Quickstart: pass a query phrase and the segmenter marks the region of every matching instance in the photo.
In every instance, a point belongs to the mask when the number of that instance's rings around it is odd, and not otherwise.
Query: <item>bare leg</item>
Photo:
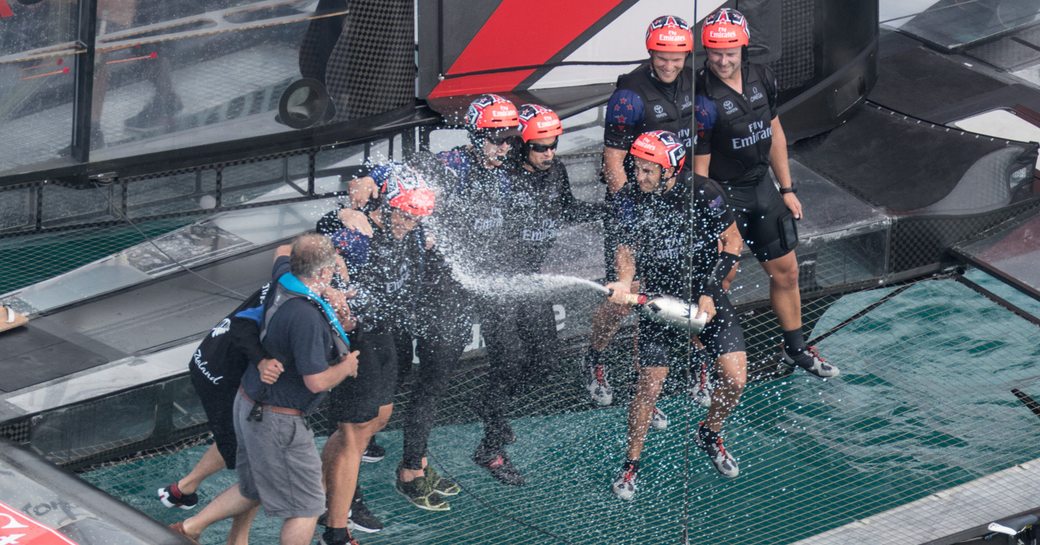
[[[357,485],[362,455],[370,439],[386,425],[392,412],[392,405],[383,405],[376,418],[362,424],[341,423],[336,431],[326,444],[322,457],[325,470],[324,478],[328,493],[328,528],[346,528],[348,521],[348,513],[353,500]]]
[[[227,545],[249,545],[249,534],[251,525],[259,510],[259,506],[256,506],[244,513],[237,515],[232,518],[232,524],[227,541]]]
[[[628,459],[636,461],[640,458],[651,419],[652,413],[668,373],[668,367],[642,367],[639,372],[639,376],[635,395],[629,407],[628,428],[628,438],[629,444],[627,454]]]
[[[402,466],[399,470],[399,479],[403,482],[410,482],[417,478],[424,476],[424,471],[428,464],[427,457],[424,456],[421,461],[422,469],[416,470],[407,469]]]
[[[207,449],[188,475],[180,479],[177,483],[179,490],[184,494],[189,494],[194,493],[205,479],[214,474],[226,468],[225,462],[215,444],[211,444]]]
[[[720,432],[726,419],[738,403],[746,383],[746,373],[747,361],[745,352],[735,352],[722,355],[717,360],[720,375],[719,380],[712,394],[712,402],[705,421],[706,427],[716,433]]]
[[[781,326],[784,331],[798,330],[802,327],[801,308],[801,302],[798,281],[798,266],[795,252],[792,251],[781,257],[761,263],[770,278],[770,297],[772,306]]]
[[[199,536],[207,528],[215,522],[228,518],[238,516],[255,509],[259,506],[259,502],[248,499],[240,494],[238,482],[220,494],[199,513],[183,521],[185,531],[192,536]]]
[[[317,517],[292,517],[284,520],[281,531],[281,545],[309,545],[313,540],[317,521]]]

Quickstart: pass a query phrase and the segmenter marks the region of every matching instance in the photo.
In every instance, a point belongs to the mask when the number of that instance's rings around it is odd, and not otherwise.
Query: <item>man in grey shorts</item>
[[[327,391],[357,371],[358,351],[351,352],[349,342],[337,315],[344,316],[322,299],[336,266],[336,251],[325,237],[308,233],[277,250],[273,274],[273,293],[266,304],[261,336],[265,350],[281,362],[283,370],[274,384],[261,383],[261,370],[251,365],[243,376],[241,388],[234,402],[234,424],[238,441],[237,464],[239,483],[228,489],[196,516],[172,525],[173,530],[196,540],[203,529],[214,521],[234,516],[261,503],[269,516],[283,519],[281,545],[304,545],[312,542],[318,516],[326,510],[320,458],[305,416],[319,404]]]

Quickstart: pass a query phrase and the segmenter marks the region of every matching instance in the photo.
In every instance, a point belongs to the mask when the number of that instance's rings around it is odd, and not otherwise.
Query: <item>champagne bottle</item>
[[[707,322],[706,316],[698,312],[698,307],[674,296],[642,293],[626,294],[626,303],[635,306],[640,313],[650,319],[664,324],[685,329],[694,334],[701,333]]]

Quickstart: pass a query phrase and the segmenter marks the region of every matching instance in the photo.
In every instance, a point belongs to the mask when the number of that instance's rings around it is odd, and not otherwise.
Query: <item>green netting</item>
[[[55,276],[145,241],[193,222],[196,218],[187,217],[141,222],[136,223],[139,230],[127,224],[103,228],[94,228],[36,235],[27,235],[0,240],[0,257],[5,265],[0,270],[0,293],[5,293]]]
[[[484,368],[471,364],[458,369],[443,401],[430,447],[433,464],[465,487],[448,513],[429,513],[410,506],[393,489],[394,470],[402,449],[396,417],[379,439],[389,453],[383,462],[364,465],[361,478],[367,504],[388,525],[384,533],[359,536],[363,544],[570,543],[682,543],[686,534],[689,543],[789,543],[1040,456],[1040,429],[1033,415],[1010,394],[1012,386],[1040,395],[1034,362],[1040,353],[1034,325],[950,279],[919,282],[820,343],[824,354],[842,367],[842,377],[824,382],[799,372],[781,379],[752,383],[727,426],[727,444],[740,460],[742,476],[732,481],[719,477],[691,440],[694,425],[703,417],[678,380],[660,405],[672,418],[669,430],[649,432],[636,500],[625,504],[607,490],[623,458],[628,374],[624,373],[632,340],[620,337],[615,344],[623,356],[615,364],[615,406],[591,410],[578,381],[578,349],[565,354],[519,395],[513,409],[518,442],[509,451],[529,482],[518,489],[500,484],[469,459],[482,433],[470,403],[484,381]],[[186,473],[205,447],[200,444],[173,454],[150,456],[85,472],[85,478],[163,522],[170,523],[187,513],[164,509],[155,498],[155,490]],[[832,304],[806,305],[818,335],[888,294],[888,288],[849,295]],[[261,516],[254,526],[254,543],[275,543],[278,521]],[[226,471],[202,485],[204,502],[235,481]],[[222,543],[229,526],[225,523],[210,528],[202,543]],[[768,327],[749,318],[752,336],[769,338]]]

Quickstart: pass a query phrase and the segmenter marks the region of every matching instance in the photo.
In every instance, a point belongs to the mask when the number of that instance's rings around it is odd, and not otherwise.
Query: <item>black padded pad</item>
[[[906,37],[888,34],[881,41],[877,82],[868,96],[869,100],[894,110],[937,122],[945,122],[936,115],[953,105],[972,102],[975,97],[1004,88],[1007,84],[968,68],[944,55],[930,50],[923,46],[907,47]]]
[[[109,352],[108,356],[115,355],[104,349],[94,350],[72,340],[67,335],[59,336],[31,324],[29,326],[5,332],[2,337],[4,349],[0,357],[0,391],[9,392],[58,378],[111,361],[109,357],[98,352]]]
[[[1004,142],[976,138],[959,132],[873,107],[861,107],[845,125],[817,138],[797,143],[792,150],[794,156],[802,163],[867,201],[891,211],[908,211],[926,207],[945,197],[958,183],[967,169],[983,156],[1004,146]]]

